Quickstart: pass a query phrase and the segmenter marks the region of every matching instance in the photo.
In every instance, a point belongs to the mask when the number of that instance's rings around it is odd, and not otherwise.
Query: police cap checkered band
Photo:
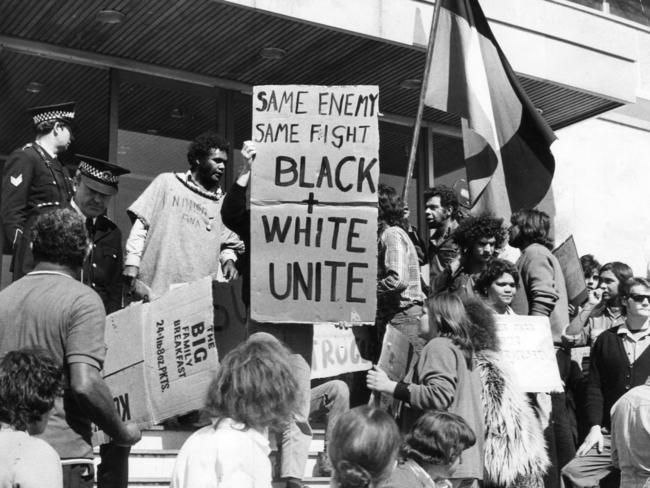
[[[92,178],[98,181],[111,185],[117,186],[119,180],[118,176],[114,174],[109,170],[101,170],[82,160],[79,166],[79,171],[84,175]]]
[[[54,111],[50,111],[52,112],[47,112],[34,116],[33,119],[34,124],[38,124],[38,123],[50,120],[57,119],[74,119],[74,112]]]
[[[28,110],[32,118],[34,125],[51,120],[61,120],[70,123],[74,120],[75,114],[75,102],[67,102],[69,103],[29,108]]]
[[[85,184],[95,191],[110,195],[117,193],[119,176],[131,172],[127,169],[122,167],[94,157],[80,155],[76,155],[79,161],[78,171]]]

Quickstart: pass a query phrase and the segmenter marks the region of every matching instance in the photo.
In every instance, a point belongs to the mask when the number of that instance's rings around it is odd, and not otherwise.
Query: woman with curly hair
[[[486,214],[485,215],[468,217],[461,222],[453,234],[453,238],[460,249],[460,259],[452,262],[447,265],[443,273],[438,276],[432,286],[434,295],[443,291],[450,291],[458,294],[462,298],[475,296],[474,287],[476,277],[481,273],[504,245],[506,238],[506,231],[503,225],[503,219]]]
[[[459,416],[449,412],[431,410],[424,413],[416,422],[405,438],[398,459],[398,464],[389,479],[381,488],[432,488],[449,486],[449,473],[457,463],[461,453],[476,443],[476,436],[465,420]]]
[[[367,406],[361,406],[352,409],[342,415],[337,421],[333,429],[329,453],[333,469],[333,474],[331,486],[335,488],[378,488],[389,477],[395,466],[396,459],[401,440],[398,427],[392,417],[383,410]]]
[[[60,458],[54,449],[44,441],[32,436],[40,434],[45,430],[56,398],[61,395],[62,370],[45,350],[23,349],[21,350],[8,352],[0,363],[0,487],[11,486],[23,488],[40,488],[45,486],[55,488],[63,487],[63,478]]]
[[[510,305],[518,288],[519,280],[519,274],[514,264],[506,260],[498,259],[494,259],[489,263],[487,267],[477,278],[475,282],[475,289],[492,309],[498,314],[515,314]]]
[[[263,333],[256,333],[226,355],[222,361],[218,372],[209,389],[206,409],[214,418],[213,423],[199,430],[189,437],[180,450],[172,476],[171,488],[191,488],[199,486],[206,488],[270,488],[272,482],[268,429],[281,430],[296,409],[299,401],[297,387],[286,347],[271,335]]]

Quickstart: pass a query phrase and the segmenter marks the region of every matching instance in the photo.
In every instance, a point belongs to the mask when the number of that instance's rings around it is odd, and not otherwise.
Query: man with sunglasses
[[[650,283],[646,278],[634,277],[620,284],[620,297],[624,315],[617,325],[601,333],[596,340],[592,349],[587,391],[586,414],[590,429],[589,433],[577,452],[576,458],[564,467],[563,474],[574,486],[619,486],[619,474],[611,465],[611,427],[610,410],[619,398],[632,388],[643,384],[650,373]]]
[[[136,298],[155,298],[168,291],[171,285],[189,282],[211,275],[216,278],[220,270],[226,280],[237,278],[238,273],[236,268],[237,254],[243,252],[243,244],[237,235],[223,225],[220,216],[223,193],[219,185],[228,157],[230,145],[226,139],[213,132],[206,132],[193,140],[188,149],[187,158],[191,169],[184,173],[165,173],[158,175],[127,211],[133,223],[126,245],[125,267],[123,273],[125,283]]]
[[[72,197],[73,190],[69,174],[57,157],[67,150],[73,139],[71,126],[75,116],[75,106],[74,102],[60,104],[38,107],[28,109],[31,117],[35,135],[35,140],[12,152],[4,166],[2,176],[2,197],[0,207],[0,214],[5,240],[4,249],[13,253],[12,269],[14,281],[31,271],[34,265],[31,249],[31,238],[29,230],[37,216],[44,211],[57,207],[67,206]]]

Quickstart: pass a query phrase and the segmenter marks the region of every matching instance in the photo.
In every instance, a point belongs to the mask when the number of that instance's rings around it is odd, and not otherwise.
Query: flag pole
[[[435,34],[437,27],[442,0],[436,0],[434,10],[429,37],[427,49],[427,55],[423,77],[421,85],[420,94],[417,113],[412,140],[407,171],[402,192],[402,199],[406,204],[408,200],[408,194],[410,182],[414,168],[418,145],[424,106],[424,102],[428,80],[431,68],[431,63]]]

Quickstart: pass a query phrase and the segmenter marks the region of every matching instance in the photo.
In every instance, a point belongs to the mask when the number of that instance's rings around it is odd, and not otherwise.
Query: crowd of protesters
[[[394,379],[375,365],[360,383],[356,375],[319,384],[309,382],[314,329],[311,324],[248,323],[248,339],[225,356],[207,395],[206,410],[210,420],[186,440],[178,455],[172,478],[172,487],[271,487],[269,431],[277,433],[280,456],[278,476],[288,488],[301,488],[312,434],[310,416],[325,412],[326,442],[314,474],[330,477],[335,487],[473,487],[644,486],[650,479],[650,432],[648,419],[650,362],[650,282],[619,261],[600,265],[591,254],[581,259],[588,295],[584,303],[569,304],[563,269],[552,252],[551,217],[537,209],[522,209],[510,216],[510,225],[491,215],[465,216],[452,189],[440,186],[427,191],[423,200],[428,228],[424,239],[407,221],[408,211],[394,188],[378,185],[378,264],[376,325],[369,359],[377,362],[388,327],[403,333],[410,345],[405,376]],[[129,171],[106,161],[80,156],[76,176],[69,178],[56,156],[70,145],[74,108],[68,104],[33,109],[36,140],[12,153],[3,169],[1,215],[7,246],[14,251],[14,282],[0,293],[0,488],[48,486],[91,487],[95,478],[91,440],[93,422],[112,438],[100,448],[101,461],[96,477],[99,488],[128,486],[128,451],[142,436],[137,425],[121,421],[101,372],[106,352],[103,341],[106,316],[130,300],[155,299],[172,285],[210,276],[231,280],[242,275],[244,304],[250,303],[249,276],[250,214],[246,195],[256,150],[249,141],[242,148],[244,166],[226,195],[218,186],[231,150],[228,141],[214,133],[201,134],[189,145],[187,172],[160,174],[128,210],[133,224],[123,258],[119,229],[105,216],[109,200],[118,190],[118,177]],[[499,315],[547,316],[564,392],[525,393],[501,356],[496,324]],[[374,404],[349,408],[350,388],[367,400],[371,392],[391,398],[395,407],[388,412]],[[574,364],[570,356],[572,347],[591,347],[583,366]],[[515,263],[499,257],[506,243],[521,252]]]

